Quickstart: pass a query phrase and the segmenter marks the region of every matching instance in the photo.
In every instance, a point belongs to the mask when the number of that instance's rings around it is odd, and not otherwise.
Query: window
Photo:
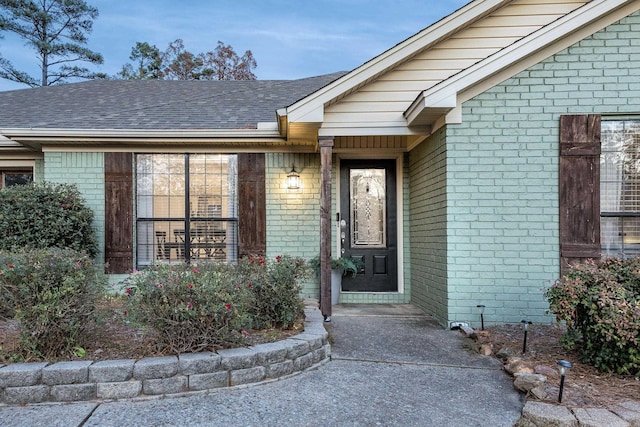
[[[615,120],[607,121],[603,120],[601,129],[600,186],[601,210],[601,235],[602,255],[607,256],[640,256],[640,120]]]
[[[26,169],[22,170],[0,170],[0,188],[3,188],[15,185],[20,185],[27,184],[33,181],[33,173],[31,169]]]
[[[141,267],[156,262],[176,262],[200,260],[237,261],[238,245],[237,156],[217,154],[138,154],[136,158],[137,264]]]

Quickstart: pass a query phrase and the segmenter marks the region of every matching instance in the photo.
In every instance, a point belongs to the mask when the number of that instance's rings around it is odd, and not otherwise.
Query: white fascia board
[[[513,44],[501,50],[446,80],[421,93],[405,114],[409,122],[409,117],[415,117],[420,113],[419,108],[436,108],[445,105],[451,106],[453,93],[457,97],[460,93],[470,87],[521,60],[527,56],[548,46],[605,15],[610,13],[623,6],[635,3],[640,4],[639,0],[592,0],[592,1]],[[452,107],[464,101],[458,99]]]
[[[286,113],[279,115],[287,115],[289,122],[302,122],[304,118],[318,117],[317,109],[324,111],[324,105],[336,98],[404,61],[440,39],[454,32],[501,6],[509,3],[513,0],[475,0],[376,57],[333,82],[286,108]]]
[[[456,93],[441,93],[438,98],[434,97],[428,98],[426,96],[426,91],[422,91],[410,106],[403,114],[409,126],[413,126],[415,121],[418,120],[425,110],[431,109],[435,112],[445,113],[455,108],[458,102]]]
[[[82,129],[14,128],[0,129],[0,134],[17,141],[38,141],[57,142],[111,140],[125,141],[152,140],[225,140],[234,141],[238,140],[245,141],[284,141],[277,129],[277,125],[254,129],[228,129],[158,130],[122,129]]]
[[[0,148],[11,149],[22,148],[27,148],[18,142],[11,139],[0,133]]]

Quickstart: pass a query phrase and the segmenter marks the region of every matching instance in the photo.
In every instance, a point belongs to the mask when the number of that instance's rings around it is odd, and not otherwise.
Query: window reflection
[[[216,154],[141,154],[136,156],[137,224],[137,235],[138,265],[146,265],[156,262],[179,262],[200,259],[223,261],[236,261],[237,254],[237,156]]]

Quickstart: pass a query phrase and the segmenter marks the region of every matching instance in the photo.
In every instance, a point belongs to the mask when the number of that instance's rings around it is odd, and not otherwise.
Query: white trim
[[[13,159],[14,160],[0,159],[0,169],[26,168],[30,168],[35,169],[35,160]]]
[[[388,295],[389,294],[405,294],[404,273],[403,263],[404,261],[404,234],[403,230],[404,224],[403,218],[404,210],[404,187],[403,183],[404,171],[403,153],[392,157],[387,151],[387,155],[377,156],[373,156],[365,154],[352,154],[336,153],[335,172],[336,181],[335,184],[336,192],[335,190],[336,201],[335,206],[337,212],[341,212],[341,206],[340,201],[341,197],[340,174],[341,160],[358,160],[362,159],[379,160],[396,160],[396,223],[397,255],[396,259],[397,265],[397,291],[383,292],[376,292],[376,294]],[[336,224],[336,254],[340,255],[341,251],[340,238],[340,230],[339,223]]]
[[[0,129],[0,134],[12,139],[30,141],[76,141],[85,142],[109,140],[127,141],[176,140],[198,140],[205,141],[216,140],[253,141],[270,141],[285,142],[275,127],[268,127],[260,129],[197,129],[183,130],[179,129],[169,130],[117,129],[83,129],[45,128],[10,128]]]
[[[512,0],[475,0],[388,50],[326,86],[298,101],[285,109],[277,110],[280,116],[287,115],[289,123],[302,121],[307,116],[314,120],[323,121],[324,108],[326,104],[394,67],[431,45],[448,36],[463,27],[511,1]]]
[[[460,72],[452,77],[422,92],[414,101],[404,114],[409,125],[419,119],[422,112],[428,109],[445,109],[449,111],[461,104],[460,94],[471,87],[520,61],[533,56],[538,52],[578,32],[584,27],[596,21],[609,17],[611,22],[618,20],[620,15],[625,16],[640,8],[640,0],[593,0],[590,2],[524,38]],[[628,6],[629,10],[624,9],[618,13],[613,13],[624,6]],[[420,122],[416,124],[425,125]]]

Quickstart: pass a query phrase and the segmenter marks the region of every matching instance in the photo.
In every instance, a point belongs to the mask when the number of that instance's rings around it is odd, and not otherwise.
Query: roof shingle
[[[212,81],[153,81],[95,80],[78,83],[30,89],[0,92],[0,128],[112,129],[168,130],[173,129],[247,129],[256,128],[258,122],[276,122],[276,109],[287,106],[342,76],[344,72],[294,80]]]

